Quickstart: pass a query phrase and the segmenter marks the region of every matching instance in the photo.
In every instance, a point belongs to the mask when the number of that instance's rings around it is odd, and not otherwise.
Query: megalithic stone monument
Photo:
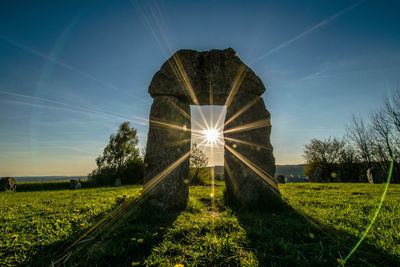
[[[188,197],[188,184],[184,182],[189,178],[190,128],[190,105],[225,105],[227,109],[224,132],[225,142],[225,176],[227,196],[243,207],[260,206],[264,207],[275,206],[280,197],[277,184],[273,177],[275,172],[275,160],[273,154],[273,148],[270,142],[271,125],[270,120],[270,114],[265,107],[264,101],[260,96],[264,93],[265,88],[260,78],[238,58],[234,50],[230,48],[223,50],[213,50],[202,52],[191,50],[180,50],[165,62],[154,76],[149,87],[149,92],[154,100],[150,113],[150,124],[147,142],[145,161],[145,177],[143,193],[146,197],[148,205],[162,209],[183,208],[186,204]]]

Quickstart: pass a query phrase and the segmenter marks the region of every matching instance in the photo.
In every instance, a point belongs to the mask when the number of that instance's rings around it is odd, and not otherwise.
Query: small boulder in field
[[[120,178],[116,178],[118,179],[115,179],[114,184],[115,187],[118,187],[122,185],[121,179]]]
[[[367,169],[367,178],[369,183],[373,184],[380,183],[382,182],[380,178],[379,173],[376,168],[372,167]]]
[[[81,184],[78,180],[72,179],[70,181],[70,189],[73,190],[79,189],[81,188]]]
[[[282,175],[278,175],[277,178],[278,183],[283,183],[284,185],[285,181],[285,177]]]
[[[14,178],[12,177],[2,177],[0,181],[0,191],[9,191],[7,190],[14,191],[15,193],[16,189],[16,182]]]

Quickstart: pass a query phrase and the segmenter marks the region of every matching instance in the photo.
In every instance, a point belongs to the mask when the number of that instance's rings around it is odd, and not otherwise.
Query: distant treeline
[[[351,182],[367,182],[367,171],[375,179],[383,181],[388,176],[390,163],[393,158],[393,169],[391,182],[396,183],[400,183],[400,91],[398,90],[395,95],[386,98],[383,107],[379,110],[372,113],[367,120],[353,116],[352,120],[346,128],[346,134],[343,138],[333,137],[326,139],[312,139],[304,148],[304,157],[306,160],[306,165],[304,169],[304,174],[314,180],[321,180]]]
[[[70,181],[41,181],[39,182],[21,182],[17,183],[17,192],[42,191],[45,190],[63,190],[70,189]],[[96,185],[92,182],[87,180],[81,180],[80,183],[83,189],[84,188],[88,188],[93,187]]]
[[[304,176],[304,164],[299,164],[297,165],[276,165],[276,176],[278,175],[282,175],[286,177],[288,177],[292,175],[297,177]]]
[[[28,176],[24,177],[20,176],[22,177],[15,177],[13,178],[17,181],[15,182],[40,182],[49,181],[47,182],[54,181],[68,181],[71,179],[82,180],[86,180],[88,179],[87,176]]]

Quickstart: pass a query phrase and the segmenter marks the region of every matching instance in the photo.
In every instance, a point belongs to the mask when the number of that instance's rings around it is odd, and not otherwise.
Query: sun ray
[[[229,162],[225,160],[224,163],[224,167],[227,173],[230,178],[230,181],[232,181],[232,186],[234,187],[234,191],[238,191],[239,187],[238,186],[238,182],[237,182],[235,177],[234,176],[228,163]]]
[[[168,61],[174,73],[178,80],[189,96],[191,100],[194,105],[200,105],[200,104],[196,96],[193,88],[191,84],[188,76],[177,54],[172,55],[172,61],[170,60]]]
[[[202,125],[196,120],[192,118],[191,117],[191,121],[199,127],[200,129],[204,130],[207,128]]]
[[[122,220],[121,216],[128,216],[132,212],[134,207],[143,202],[144,198],[142,197],[136,198],[132,197],[121,203],[118,207],[114,209],[85,232],[59,254],[55,257],[59,260],[53,262],[52,266],[53,266],[70,255],[73,251],[76,253],[90,244],[91,243],[87,241],[95,240],[99,235],[103,235],[105,231],[109,232],[119,224]]]
[[[261,178],[269,184],[279,192],[279,189],[273,177],[254,163],[247,159],[242,155],[227,145],[225,143],[225,148],[237,158],[241,161],[247,166],[255,173]]]
[[[118,88],[114,85],[104,81],[90,74],[80,70],[70,65],[65,63],[57,58],[52,57],[30,47],[16,41],[3,35],[0,35],[0,39],[4,40],[28,52],[44,59],[48,61],[63,67],[71,71],[79,74],[92,80],[109,88],[116,90],[121,90]]]
[[[195,130],[190,129],[185,125],[182,126],[171,123],[159,121],[157,120],[150,120],[150,123],[157,126],[174,129],[183,131],[196,132],[200,134],[201,134],[201,131]]]
[[[182,126],[173,124],[171,123],[164,122],[155,120],[150,120],[150,122],[151,124],[163,127],[175,129],[185,131],[189,130],[185,128],[185,125]]]
[[[201,108],[200,106],[199,111],[200,115],[203,121],[206,126],[206,128],[210,128],[210,126],[209,126],[207,121]]]
[[[148,27],[157,43],[166,56],[172,53],[173,49],[170,41],[169,34],[165,26],[166,24],[165,20],[160,9],[154,1],[154,9],[152,6],[148,5],[152,18],[161,33],[162,40],[159,37],[155,29],[150,20],[145,14],[144,10],[140,6],[138,3],[137,7],[140,11],[145,23]],[[193,88],[190,82],[190,80],[177,54],[172,55],[172,60],[167,61],[177,79],[191,100],[194,105],[200,105]],[[200,109],[200,114],[205,124],[208,126],[207,122],[201,110]],[[161,41],[163,40],[167,48],[166,51]],[[132,0],[132,4],[136,5]]]
[[[75,249],[75,253],[86,246],[91,242],[86,242],[96,238],[106,230],[111,231],[116,227],[132,212],[134,207],[145,200],[145,198],[150,191],[159,185],[162,180],[182,163],[185,159],[189,157],[190,151],[171,164],[165,169],[156,176],[148,183],[144,185],[141,197],[137,198],[131,198],[127,200],[104,217],[96,223],[88,230],[78,238],[71,244],[65,249],[63,250],[62,255],[57,255],[58,260],[63,259],[70,253],[72,253],[72,249]],[[87,237],[92,234],[89,238],[85,239]]]
[[[170,99],[167,100],[172,104],[170,105],[172,105],[184,116],[188,119],[195,123],[195,124],[201,128],[202,128],[201,124],[200,124],[195,120],[191,120],[191,116],[185,111],[174,102]]]
[[[210,103],[209,101],[210,105],[213,105],[213,101],[214,103],[213,98],[213,93],[211,81],[210,79],[209,84],[209,97]]]
[[[235,119],[251,107],[262,97],[256,96],[258,97],[256,97],[242,108],[230,118],[224,124],[225,127]]]
[[[190,151],[186,153],[181,157],[177,160],[171,164],[165,169],[157,175],[151,179],[148,183],[146,183],[143,187],[142,195],[146,195],[148,193],[156,186],[169,174],[174,170],[185,160],[190,156]]]
[[[225,137],[224,138],[224,139],[235,142],[245,144],[251,146],[253,146],[257,148],[261,148],[267,150],[273,150],[269,147],[268,147],[261,145],[255,143],[242,140],[233,138]]]
[[[200,143],[196,145],[199,147],[202,146],[207,147],[209,142],[208,141],[208,140],[204,138]],[[203,144],[206,143],[206,145]],[[202,136],[204,137],[204,135]]]
[[[231,89],[227,99],[226,98],[225,106],[229,107],[233,100],[240,86],[241,85],[246,74],[246,72],[244,71],[246,67],[243,65],[241,65],[235,78]]]
[[[224,131],[224,133],[229,133],[246,131],[264,127],[271,126],[270,121],[270,120],[265,119],[250,123],[244,125],[229,129]]]
[[[169,98],[168,97],[168,102],[176,108],[174,109],[176,109],[184,116],[188,119],[190,120],[191,118],[191,116],[185,111],[180,107],[173,101]]]
[[[218,126],[221,120],[224,116],[224,114],[226,114],[224,111],[224,109],[222,109],[216,123],[215,122],[215,127],[219,127]]]

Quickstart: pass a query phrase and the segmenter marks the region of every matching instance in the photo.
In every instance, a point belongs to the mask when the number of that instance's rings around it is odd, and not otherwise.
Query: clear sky
[[[302,163],[302,147],[312,138],[323,138],[333,135],[342,136],[346,125],[353,114],[365,116],[382,105],[384,97],[400,87],[400,1],[349,1],[318,1],[214,1],[100,1],[20,1],[5,0],[0,2],[0,176],[43,175],[85,175],[95,167],[95,157],[101,153],[109,138],[121,122],[129,120],[138,131],[141,147],[145,145],[148,128],[147,121],[152,100],[147,91],[152,76],[172,53],[183,48],[201,50],[234,48],[241,59],[252,68],[268,88],[263,97],[272,117],[272,141],[277,164]]]

